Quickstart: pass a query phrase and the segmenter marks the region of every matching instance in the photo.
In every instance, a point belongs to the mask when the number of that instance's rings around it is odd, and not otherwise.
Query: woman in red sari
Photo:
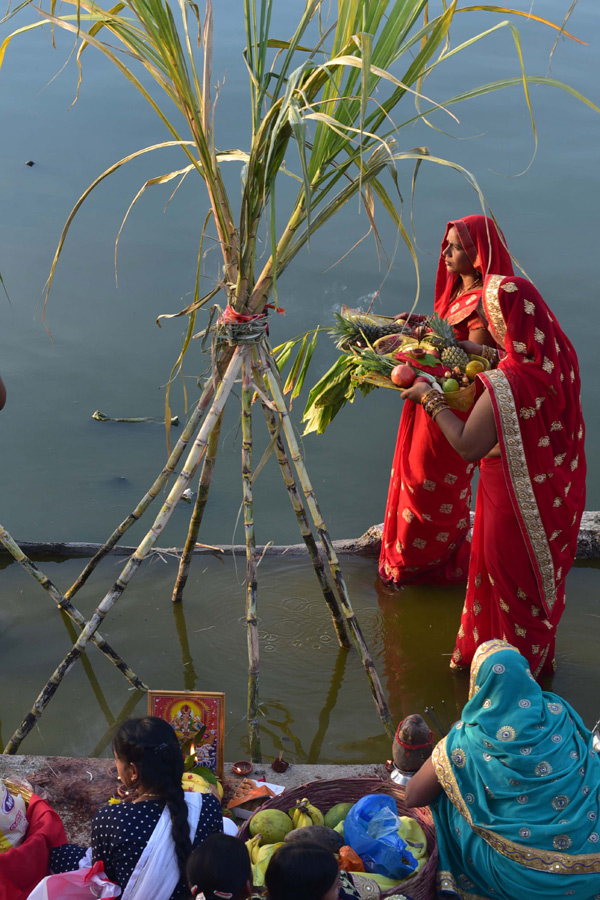
[[[459,422],[447,408],[443,395],[420,384],[403,392],[403,397],[422,403],[421,407],[464,460],[481,460],[479,481],[466,600],[451,664],[452,668],[468,668],[478,645],[493,638],[508,640],[528,659],[533,676],[537,679],[554,671],[555,633],[565,605],[565,579],[575,556],[578,532],[585,501],[584,423],[581,409],[579,367],[574,349],[535,287],[524,279],[493,274],[484,281],[483,308],[492,336],[505,353],[499,353],[497,367],[478,376],[479,396],[466,423]],[[482,351],[467,341],[462,346],[469,352]]]
[[[406,403],[401,418],[391,475],[384,521],[379,570],[382,581],[395,584],[424,581],[444,584],[464,581],[467,573],[470,548],[469,538],[470,522],[471,480],[475,466],[461,458],[418,405]],[[491,219],[481,215],[472,215],[448,223],[442,244],[436,281],[434,310],[453,325],[458,339],[494,346],[494,342],[477,312],[484,277],[490,272],[512,274],[513,270],[504,238]],[[457,418],[465,420],[467,415],[456,412]]]

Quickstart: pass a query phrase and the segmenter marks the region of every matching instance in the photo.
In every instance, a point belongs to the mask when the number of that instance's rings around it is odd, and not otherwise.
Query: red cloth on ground
[[[28,829],[24,841],[18,846],[0,855],[0,900],[26,900],[29,894],[44,877],[49,874],[48,867],[50,849],[68,842],[60,817],[46,802],[33,793],[27,808]]]
[[[385,512],[379,570],[382,580],[399,584],[409,582],[454,583],[466,580],[470,552],[469,533],[472,476],[475,466],[465,461],[450,445],[441,431],[417,403],[404,403],[396,445]],[[481,287],[453,301],[460,277],[448,274],[443,255],[449,230],[454,226],[471,263],[485,275],[489,271],[512,274],[513,269],[503,236],[491,220],[480,214],[448,222],[442,244],[435,289],[434,310],[451,321],[458,339],[467,339],[469,330],[480,325],[477,305],[481,295]],[[468,414],[456,413],[464,421]]]
[[[491,333],[506,352],[497,369],[480,376],[491,397],[501,453],[500,459],[482,460],[466,602],[452,660],[454,666],[469,666],[478,645],[491,638],[503,638],[514,644],[527,659],[536,679],[553,671],[556,629],[565,606],[565,579],[575,556],[579,527],[585,503],[584,423],[581,409],[579,367],[573,347],[537,290],[523,278],[491,276],[484,287],[484,305]]]

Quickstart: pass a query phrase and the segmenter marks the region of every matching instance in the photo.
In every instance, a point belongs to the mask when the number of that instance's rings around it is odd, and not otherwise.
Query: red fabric
[[[496,290],[484,290],[484,305],[491,329],[507,352],[495,372],[480,375],[491,396],[498,433],[501,458],[482,461],[466,601],[453,659],[455,665],[468,666],[478,645],[491,638],[506,638],[529,660],[532,672],[537,678],[553,670],[555,635],[565,605],[565,579],[575,556],[578,532],[585,501],[584,423],[581,410],[579,367],[574,349],[536,289],[526,279],[510,277],[501,280]]]
[[[450,445],[441,431],[430,419],[419,404],[406,402],[402,413],[390,481],[384,522],[379,571],[381,578],[387,583],[427,582],[444,584],[464,581],[467,575],[470,550],[469,525],[473,463],[467,463]],[[475,215],[448,223],[442,244],[435,291],[434,310],[445,317],[457,286],[455,277],[447,272],[443,257],[448,231],[454,225],[471,260],[484,274],[490,270],[509,275],[513,270],[503,238],[489,218]],[[479,320],[476,307],[481,294],[480,289],[459,298],[461,309],[454,312],[460,321],[453,323],[458,339],[467,339],[470,320]],[[468,414],[454,413],[464,420]]]
[[[19,846],[0,855],[0,900],[26,900],[29,894],[48,873],[49,858],[50,850],[68,841],[60,818],[47,802],[33,794],[27,808],[28,829],[24,841]]]

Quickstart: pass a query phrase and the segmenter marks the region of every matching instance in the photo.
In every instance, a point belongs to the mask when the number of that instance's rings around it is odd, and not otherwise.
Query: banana
[[[292,814],[292,820],[294,829],[305,827],[315,824],[309,810],[309,806],[308,801],[302,800],[297,802]],[[320,812],[314,807],[311,808],[320,816]]]
[[[257,834],[252,838],[246,841],[246,847],[248,851],[251,863],[254,864],[258,861],[258,856],[260,848],[260,844],[262,839],[262,834]]]
[[[312,824],[317,825],[324,825],[324,817],[320,810],[310,803],[310,801],[306,798],[302,799],[302,804],[305,805],[307,812],[311,819]]]

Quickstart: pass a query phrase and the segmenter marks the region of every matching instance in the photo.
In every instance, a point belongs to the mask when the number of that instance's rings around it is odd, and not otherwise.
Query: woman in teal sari
[[[542,691],[533,678],[527,661],[513,646],[499,639],[481,644],[471,664],[469,698],[460,719],[405,788],[407,806],[432,805],[439,847],[438,891],[440,897],[458,897],[464,900],[545,900],[572,896],[576,900],[600,900],[600,760],[593,746],[593,736],[574,709],[556,694]]]

